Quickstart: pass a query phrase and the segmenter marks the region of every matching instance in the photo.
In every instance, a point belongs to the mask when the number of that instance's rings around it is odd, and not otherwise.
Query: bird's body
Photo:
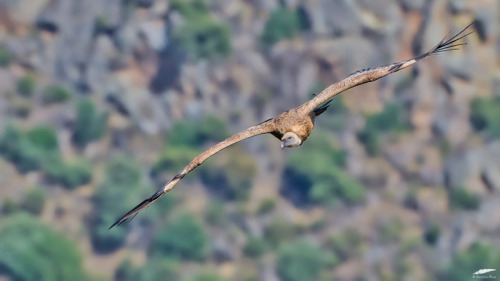
[[[275,137],[281,140],[287,132],[293,132],[300,138],[302,142],[306,140],[312,131],[314,124],[315,117],[314,114],[301,111],[299,108],[295,108],[288,111],[284,112],[273,119],[270,119],[273,121],[275,129],[272,133]]]
[[[244,139],[261,134],[271,134],[281,141],[281,148],[300,146],[310,135],[314,127],[315,118],[324,112],[328,107],[332,101],[333,97],[342,92],[359,85],[377,80],[392,73],[411,66],[422,59],[438,53],[454,50],[465,43],[456,44],[454,43],[473,32],[462,35],[471,25],[471,24],[460,32],[446,41],[444,39],[432,49],[428,52],[408,60],[387,65],[381,67],[364,69],[351,74],[341,81],[331,85],[318,94],[312,99],[296,108],[291,109],[261,123],[235,134],[213,146],[193,159],[189,164],[162,188],[149,198],[143,201],[116,221],[110,228],[123,222],[154,202],[160,197],[173,188],[185,175],[200,165],[207,159],[216,153],[229,146]]]

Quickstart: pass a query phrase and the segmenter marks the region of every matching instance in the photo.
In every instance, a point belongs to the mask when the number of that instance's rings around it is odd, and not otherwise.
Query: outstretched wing
[[[341,81],[333,84],[328,87],[309,101],[299,107],[299,108],[303,113],[307,113],[318,110],[320,107],[323,111],[327,109],[320,106],[325,103],[327,105],[330,100],[336,95],[342,92],[359,85],[377,80],[387,75],[408,67],[425,58],[432,55],[448,51],[457,50],[459,46],[465,45],[467,43],[455,43],[474,32],[471,32],[464,34],[467,29],[473,24],[471,23],[461,31],[447,40],[444,39],[428,52],[408,60],[394,63],[381,67],[364,69],[353,73]]]
[[[269,119],[257,125],[235,134],[225,140],[218,143],[196,157],[180,172],[173,177],[166,185],[150,197],[140,203],[113,223],[110,227],[111,228],[122,223],[129,218],[133,216],[156,201],[163,195],[170,190],[187,174],[203,163],[203,162],[216,153],[233,144],[250,137],[275,131],[274,119]]]

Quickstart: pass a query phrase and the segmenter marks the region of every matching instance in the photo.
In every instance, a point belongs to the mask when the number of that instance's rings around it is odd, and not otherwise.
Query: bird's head
[[[299,146],[302,144],[302,140],[293,132],[286,132],[281,139],[281,148],[283,149],[286,147],[294,147]]]

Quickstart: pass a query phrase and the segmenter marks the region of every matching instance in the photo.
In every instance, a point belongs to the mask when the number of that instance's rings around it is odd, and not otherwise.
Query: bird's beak
[[[283,150],[285,147],[285,141],[281,141],[281,149]]]

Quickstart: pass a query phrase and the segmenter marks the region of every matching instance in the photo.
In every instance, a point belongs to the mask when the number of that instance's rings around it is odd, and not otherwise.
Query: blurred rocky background
[[[500,267],[500,3],[496,0],[291,0],[276,1],[244,0],[0,0],[0,281],[55,280],[288,281],[319,280],[471,280],[478,269]],[[330,84],[359,69],[387,64],[423,53],[451,32],[458,31],[472,22],[474,31],[460,50],[431,57],[412,68],[343,93],[319,120],[309,140],[300,148],[281,151],[277,140],[267,135],[242,142],[213,157],[179,183],[175,189],[130,222],[109,230],[112,221],[155,191],[200,152],[229,135],[299,105]]]

